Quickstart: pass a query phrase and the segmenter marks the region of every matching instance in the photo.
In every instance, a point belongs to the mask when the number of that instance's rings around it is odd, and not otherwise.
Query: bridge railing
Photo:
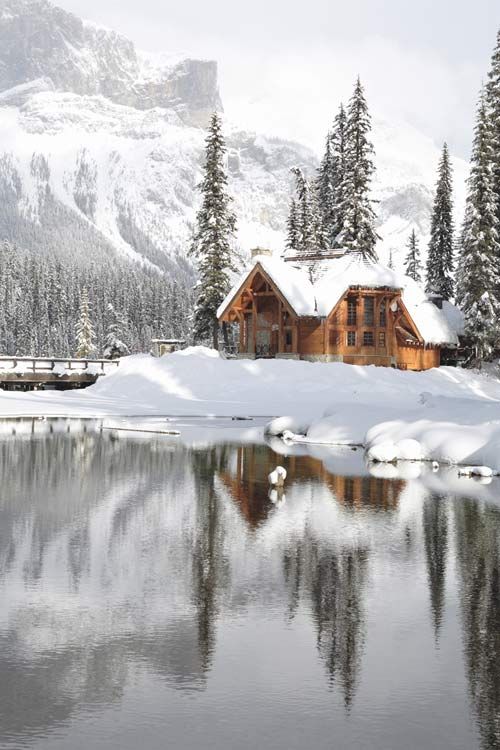
[[[104,375],[114,370],[119,364],[119,360],[39,357],[0,356],[0,379],[2,374],[14,373],[18,374],[41,373],[51,373],[59,375],[76,373],[99,376]]]

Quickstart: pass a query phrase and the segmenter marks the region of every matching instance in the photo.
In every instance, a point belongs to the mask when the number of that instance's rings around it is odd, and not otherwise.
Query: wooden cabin
[[[424,370],[441,365],[441,350],[458,347],[458,335],[451,322],[457,318],[455,307],[452,315],[446,315],[447,308],[440,309],[429,300],[414,281],[377,263],[366,261],[359,256],[346,255],[319,256],[311,261],[283,260],[261,252],[254,257],[250,268],[233,288],[219,309],[218,316],[221,322],[237,323],[239,330],[239,356],[253,358],[290,358],[364,365],[391,366],[406,370]]]

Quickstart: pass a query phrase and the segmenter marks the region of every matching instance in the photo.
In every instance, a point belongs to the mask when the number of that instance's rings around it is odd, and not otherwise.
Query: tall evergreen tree
[[[370,185],[374,170],[373,156],[375,151],[369,138],[371,129],[371,120],[362,85],[358,78],[347,110],[345,175],[342,186],[343,200],[340,208],[343,218],[343,226],[337,238],[338,244],[353,253],[360,253],[365,259],[377,260],[375,248],[378,236],[375,230],[376,217],[370,198]]]
[[[445,142],[438,169],[438,177],[431,223],[431,236],[426,267],[427,277],[426,291],[430,294],[438,295],[447,300],[452,299],[454,291],[453,274],[454,267],[453,212],[452,189],[452,171],[447,144]]]
[[[471,169],[468,181],[468,192],[462,238],[462,243],[458,277],[457,296],[465,315],[465,333],[475,348],[477,357],[480,361],[486,357],[498,346],[500,306],[497,295],[500,284],[498,268],[498,259],[500,252],[498,229],[499,224],[495,209],[494,190],[494,178],[492,166],[492,132],[486,104],[485,95],[482,91],[479,103],[471,161]]]
[[[321,224],[321,236],[324,237],[324,244],[329,246],[333,234],[334,214],[334,163],[332,147],[332,134],[328,133],[326,140],[325,152],[318,170],[316,181],[316,192],[318,204],[319,216]]]
[[[219,114],[215,112],[212,116],[206,141],[206,156],[203,179],[200,186],[203,198],[201,207],[198,212],[195,232],[190,253],[196,259],[199,275],[198,296],[196,304],[194,320],[194,335],[197,340],[204,340],[211,336],[213,347],[219,349],[219,326],[216,313],[230,286],[230,272],[235,270],[233,245],[236,228],[236,217],[232,209],[232,200],[227,190],[227,177],[224,165],[224,157],[226,150]]]
[[[96,348],[94,343],[95,335],[94,328],[90,319],[90,308],[89,297],[87,288],[83,288],[81,296],[80,309],[80,314],[79,319],[76,325],[76,344],[77,346],[76,357],[83,358],[87,358],[95,352]]]
[[[497,218],[500,223],[500,30],[498,30],[496,46],[493,53],[486,91],[486,98],[489,118],[491,123],[492,137],[493,188],[495,196]]]
[[[303,172],[300,168],[296,167],[291,170],[295,176],[296,182],[296,218],[297,234],[296,249],[298,253],[304,256],[315,254],[318,250],[326,248],[326,239],[323,233],[322,225],[316,191],[306,178]]]
[[[405,260],[405,274],[418,283],[422,283],[422,268],[419,245],[414,228],[410,235],[407,246],[408,251]]]
[[[297,203],[294,196],[290,202],[289,214],[287,222],[287,229],[286,248],[293,253],[298,250],[299,233],[298,224],[298,218]]]
[[[335,118],[330,141],[332,172],[331,182],[332,184],[332,197],[331,214],[330,235],[329,239],[331,247],[338,247],[338,239],[344,224],[344,188],[346,180],[347,134],[347,115],[342,103]]]

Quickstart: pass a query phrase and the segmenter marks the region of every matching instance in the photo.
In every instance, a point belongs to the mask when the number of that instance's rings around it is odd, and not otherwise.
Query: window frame
[[[347,326],[357,326],[357,297],[347,297]]]
[[[367,295],[363,297],[363,321],[364,325],[369,327],[375,325],[375,297]]]
[[[374,334],[373,330],[364,330],[363,333],[363,346],[368,347],[374,347],[375,343],[374,342]],[[367,342],[366,340],[367,336],[371,338],[371,342]]]

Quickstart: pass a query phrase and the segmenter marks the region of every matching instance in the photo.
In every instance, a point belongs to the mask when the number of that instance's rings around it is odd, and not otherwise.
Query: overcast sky
[[[408,121],[431,136],[438,144],[447,139],[455,153],[468,158],[478,89],[486,76],[500,20],[499,0],[309,0],[253,0],[249,3],[222,0],[55,0],[56,4],[127,35],[142,49],[216,59],[219,64],[221,93],[227,115],[241,125],[302,140],[318,148],[341,99],[347,100],[357,74],[361,75],[372,111],[383,118]]]

